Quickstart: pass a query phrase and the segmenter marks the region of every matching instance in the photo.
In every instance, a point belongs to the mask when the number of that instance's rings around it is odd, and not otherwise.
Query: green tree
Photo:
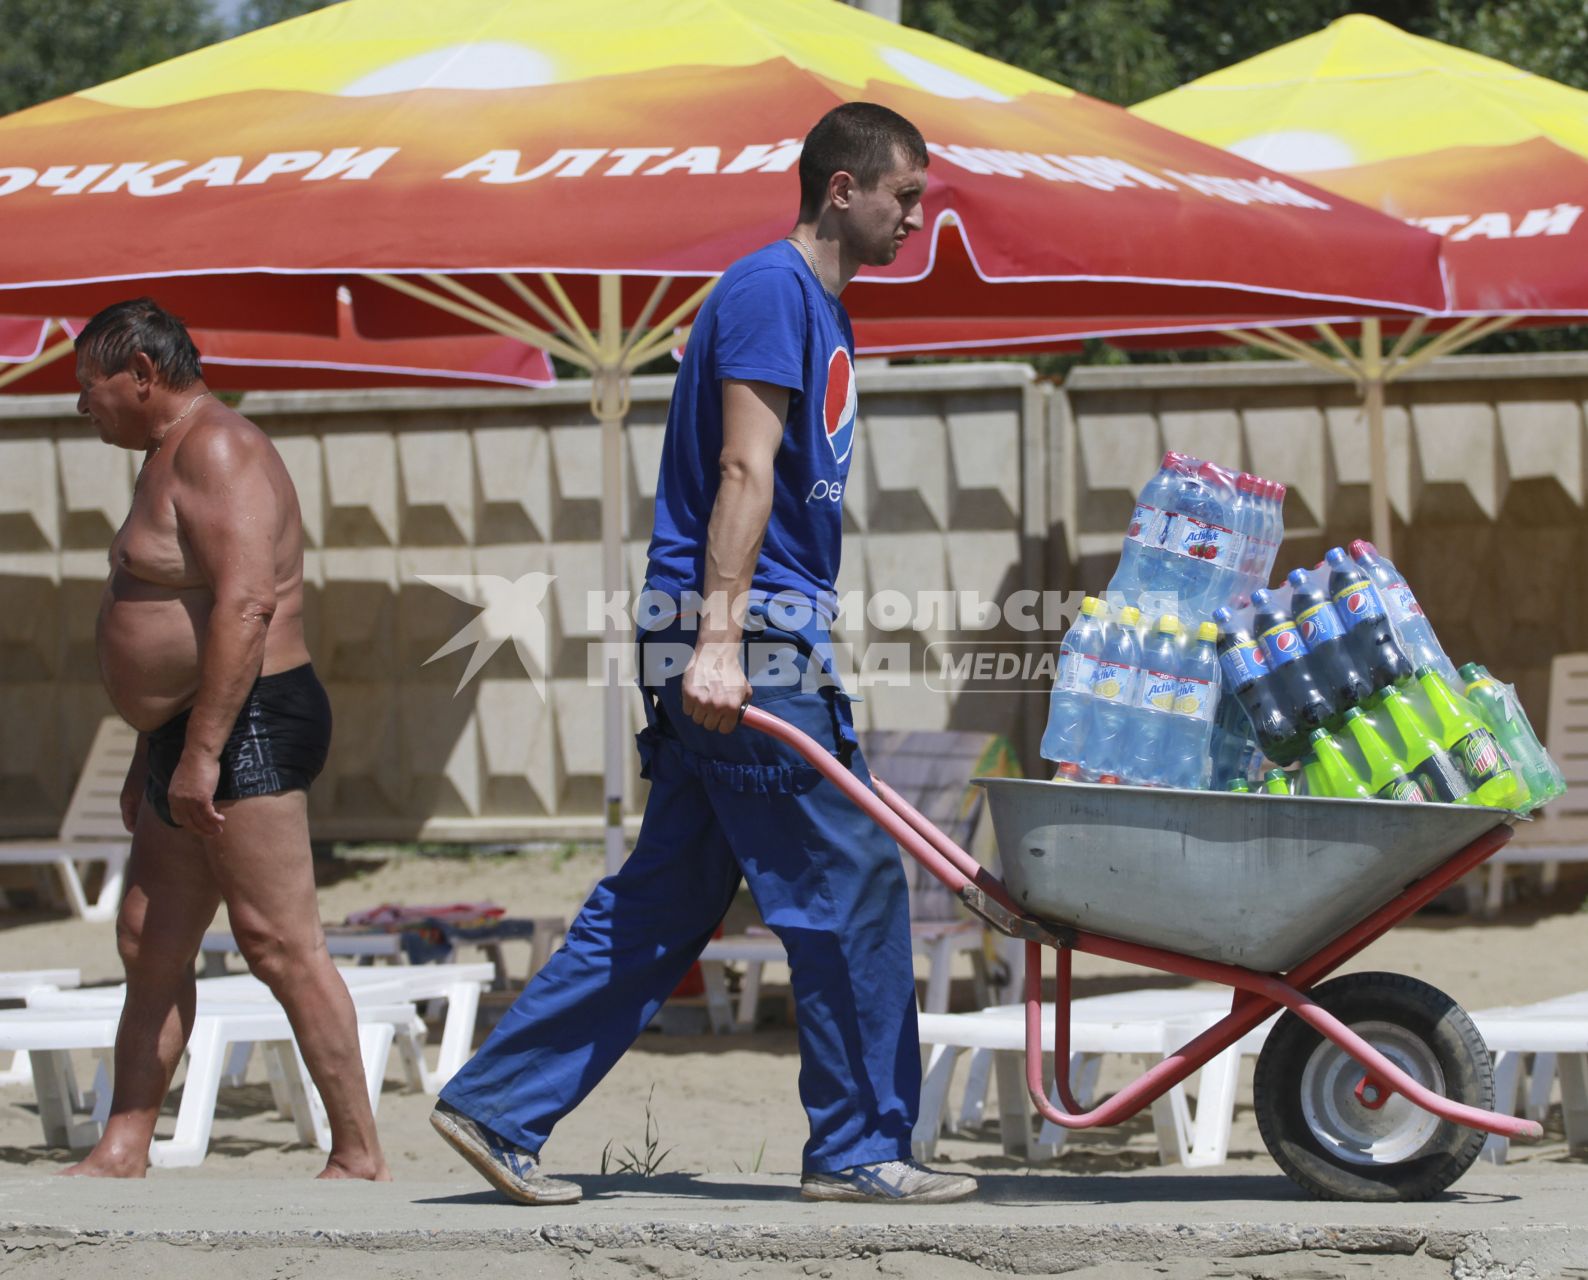
[[[19,0],[0,0],[0,113],[8,113],[110,80],[211,43],[222,34],[205,0]]]
[[[271,25],[327,7],[339,0],[248,0],[241,8],[236,30],[243,32]]]

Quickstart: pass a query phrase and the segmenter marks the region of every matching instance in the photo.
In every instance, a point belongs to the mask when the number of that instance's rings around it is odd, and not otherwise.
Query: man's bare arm
[[[170,810],[178,823],[205,835],[219,835],[224,819],[211,802],[219,774],[218,758],[263,664],[266,634],[276,606],[275,542],[279,519],[278,503],[264,466],[263,442],[242,425],[226,422],[196,427],[182,445],[174,466],[177,523],[214,598],[202,650],[199,687],[188,723],[183,755],[169,787]]]
[[[730,732],[751,690],[739,657],[745,605],[773,502],[773,464],[782,440],[789,399],[788,389],[756,381],[724,380],[723,385],[723,446],[719,461],[720,483],[709,521],[702,588],[707,604],[682,686],[683,707],[693,720],[710,730]]]

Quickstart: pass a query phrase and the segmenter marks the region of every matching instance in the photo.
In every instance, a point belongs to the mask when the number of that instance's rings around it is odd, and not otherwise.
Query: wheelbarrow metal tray
[[[1485,832],[1514,817],[1506,811],[1481,807],[1209,792],[1011,779],[985,779],[1005,882],[1016,902],[1035,917],[1111,937],[1266,972],[1284,972],[1362,919]]]

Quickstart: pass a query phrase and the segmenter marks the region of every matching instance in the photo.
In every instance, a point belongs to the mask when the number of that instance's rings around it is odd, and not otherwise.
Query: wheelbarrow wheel
[[[1377,1109],[1364,1105],[1354,1091],[1364,1072],[1350,1056],[1289,1011],[1275,1025],[1259,1057],[1254,1080],[1254,1102],[1259,1127],[1267,1149],[1286,1174],[1308,1193],[1323,1200],[1406,1201],[1433,1198],[1453,1183],[1475,1162],[1487,1135],[1438,1118],[1396,1093]],[[1473,1021],[1449,996],[1428,984],[1404,975],[1368,972],[1338,977],[1314,989],[1311,997],[1422,1085],[1455,1101],[1489,1110],[1494,1103],[1493,1073],[1488,1051]]]

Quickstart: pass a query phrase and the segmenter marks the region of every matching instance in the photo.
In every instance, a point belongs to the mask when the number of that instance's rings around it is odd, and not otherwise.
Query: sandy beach
[[[798,1050],[787,1007],[785,970],[771,969],[761,1008],[763,1030],[732,1036],[645,1033],[616,1069],[559,1128],[545,1151],[548,1169],[578,1177],[612,1173],[646,1145],[648,1122],[663,1173],[674,1175],[797,1175],[806,1126],[797,1098]],[[1470,1010],[1526,1002],[1582,989],[1588,979],[1588,917],[1577,909],[1588,889],[1588,868],[1569,868],[1551,899],[1528,898],[1491,924],[1467,916],[1426,912],[1379,941],[1349,967],[1406,972],[1436,984]],[[328,922],[378,903],[494,901],[516,914],[572,916],[600,867],[594,852],[565,848],[494,857],[434,857],[366,850],[322,864],[321,912]],[[296,1142],[292,1125],[276,1116],[258,1063],[248,1086],[223,1092],[209,1155],[200,1168],[154,1172],[160,1181],[270,1180],[293,1186],[322,1167],[322,1153]],[[39,912],[0,913],[0,969],[77,967],[86,984],[118,981],[113,929]],[[484,1184],[429,1130],[430,1098],[404,1091],[395,1057],[380,1104],[379,1125],[394,1177],[401,1182]],[[1140,1119],[1123,1128],[1077,1135],[1041,1174],[1131,1174],[1131,1180],[1162,1178],[1149,1122]],[[67,1163],[67,1152],[43,1148],[30,1086],[0,1087],[0,1178],[46,1174]],[[975,1132],[950,1135],[939,1144],[939,1164],[987,1175],[1027,1175],[1027,1166],[1002,1155],[993,1107],[988,1122]],[[1224,1174],[1284,1181],[1261,1144],[1245,1089]],[[1082,956],[1076,963],[1078,997],[1140,985],[1142,971]],[[1510,1168],[1567,1161],[1557,1109],[1543,1144],[1513,1147]],[[904,1274],[951,1277],[977,1273],[952,1259],[937,1259],[933,1267],[902,1272],[848,1269],[760,1271],[769,1275]],[[674,1271],[625,1262],[614,1270],[565,1269],[554,1274],[673,1275]],[[28,1254],[29,1276],[64,1275],[35,1251]],[[299,1274],[279,1256],[284,1269],[255,1270],[251,1260],[235,1271],[238,1276]],[[970,1007],[969,965],[955,983],[956,1007]],[[1122,1063],[1105,1069],[1104,1091],[1126,1081],[1130,1068]],[[481,1026],[503,1008],[508,996],[492,994],[486,1000]],[[1240,1274],[1181,1269],[1177,1263],[1157,1275]],[[525,961],[527,946],[508,952],[515,973]],[[1447,1270],[1396,1270],[1398,1276],[1449,1274]],[[1351,1268],[1294,1274],[1368,1275]],[[705,1268],[688,1274],[753,1274]],[[1134,1273],[1087,1270],[1097,1276]]]

